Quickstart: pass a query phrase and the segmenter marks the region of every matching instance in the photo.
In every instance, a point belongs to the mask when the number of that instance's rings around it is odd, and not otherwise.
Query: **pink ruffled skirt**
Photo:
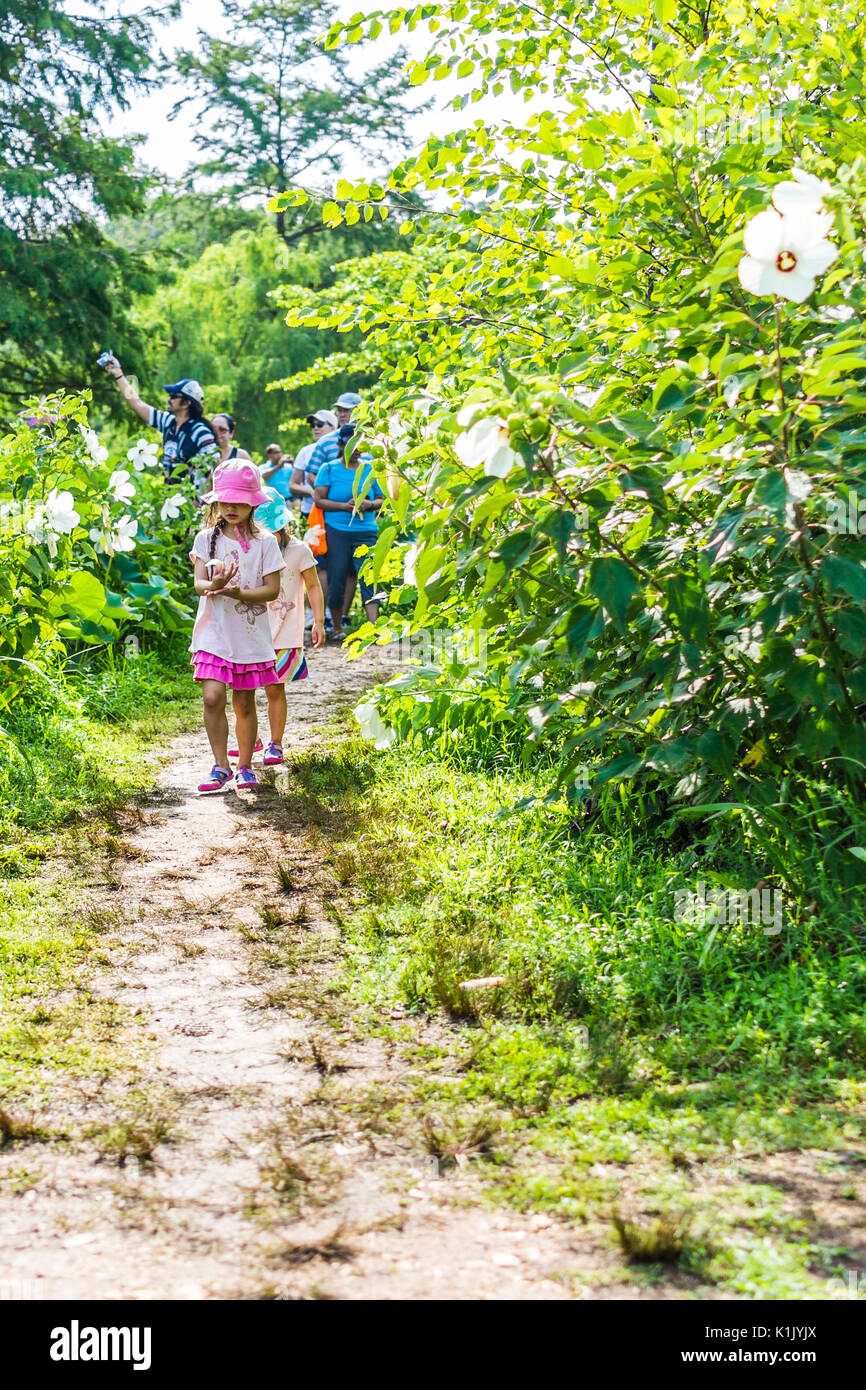
[[[279,679],[276,672],[274,662],[242,663],[225,660],[207,652],[201,651],[194,653],[192,659],[195,681],[214,680],[219,681],[234,689],[253,689],[270,684],[277,684]]]

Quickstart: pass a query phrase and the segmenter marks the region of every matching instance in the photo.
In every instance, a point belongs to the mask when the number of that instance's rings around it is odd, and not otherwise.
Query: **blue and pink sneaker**
[[[263,762],[264,766],[271,766],[283,763],[283,751],[281,745],[271,741],[264,755]]]
[[[235,774],[235,782],[238,789],[250,788],[257,789],[260,785],[256,776],[251,768],[245,766],[238,768]]]
[[[225,790],[232,777],[231,769],[221,768],[216,765],[212,768],[209,778],[198,786],[198,793],[203,795],[219,793]]]

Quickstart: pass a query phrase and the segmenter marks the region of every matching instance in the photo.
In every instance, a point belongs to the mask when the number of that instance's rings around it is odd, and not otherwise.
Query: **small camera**
[[[113,357],[113,353],[109,348],[100,354],[97,359],[97,365],[103,369],[107,368]]]

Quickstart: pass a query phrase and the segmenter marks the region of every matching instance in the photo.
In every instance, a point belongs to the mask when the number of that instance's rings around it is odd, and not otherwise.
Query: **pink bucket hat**
[[[247,504],[254,508],[269,500],[262,490],[261,479],[257,468],[249,463],[238,463],[229,461],[219,466],[214,472],[213,487],[202,499],[206,502],[219,502]]]

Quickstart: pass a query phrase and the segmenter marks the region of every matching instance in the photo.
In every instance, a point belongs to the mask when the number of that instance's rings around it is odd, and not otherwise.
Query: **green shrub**
[[[342,266],[337,282],[317,295],[297,287],[286,299],[289,323],[365,331],[364,361],[381,369],[377,399],[362,416],[389,498],[371,568],[392,586],[388,613],[359,642],[410,629],[422,649],[425,635],[485,634],[485,662],[433,652],[379,690],[380,713],[401,737],[455,758],[550,770],[548,783],[582,814],[641,825],[645,806],[684,839],[697,818],[702,836],[718,815],[761,870],[797,894],[812,891],[841,940],[866,903],[863,778],[866,761],[866,577],[860,512],[866,512],[866,359],[864,353],[866,167],[857,112],[866,95],[860,55],[866,24],[857,6],[761,9],[757,24],[737,5],[704,16],[686,5],[587,7],[572,0],[523,12],[483,5],[457,18],[449,5],[430,5],[431,55],[413,74],[421,82],[461,62],[480,88],[549,93],[550,109],[519,124],[435,134],[380,187],[345,182],[327,209],[329,225],[407,205],[411,189],[444,200],[441,214],[418,214],[401,229],[416,234],[409,251]],[[792,190],[813,220],[786,213],[783,250],[758,281],[741,266],[748,236],[753,272],[760,214],[765,229]],[[809,270],[808,232],[824,251]],[[786,63],[769,73],[766,58],[781,50]]]

